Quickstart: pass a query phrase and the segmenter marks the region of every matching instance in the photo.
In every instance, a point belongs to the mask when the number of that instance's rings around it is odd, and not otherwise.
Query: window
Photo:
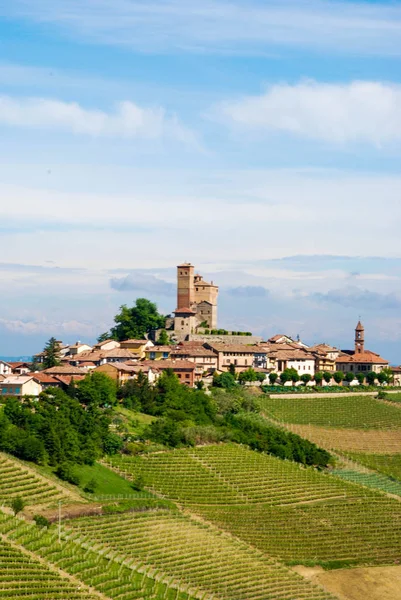
[[[154,360],[156,356],[155,352],[150,352],[150,359],[153,360]]]
[[[188,379],[190,378],[190,374],[188,372],[186,375],[185,373],[185,378]]]
[[[168,358],[168,352],[163,352],[163,358],[166,359]]]
[[[17,387],[15,389],[15,394],[20,394],[20,389],[21,388]]]

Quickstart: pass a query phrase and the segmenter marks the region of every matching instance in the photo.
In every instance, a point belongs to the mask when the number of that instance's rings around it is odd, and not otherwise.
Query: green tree
[[[51,337],[45,346],[43,351],[44,353],[44,357],[43,364],[45,369],[60,365],[60,345],[56,338]]]
[[[243,384],[246,382],[253,382],[257,380],[257,375],[254,369],[250,368],[240,373],[238,377],[239,382]]]
[[[76,384],[76,396],[80,403],[88,405],[91,404],[101,407],[110,407],[116,404],[116,400],[117,386],[115,381],[106,374],[98,372],[88,373],[85,378]]]
[[[22,497],[18,496],[11,500],[11,507],[13,511],[15,516],[23,510],[25,506],[25,502]]]
[[[280,382],[283,386],[284,385],[288,382],[291,381],[291,377],[289,373],[288,374],[288,369],[285,369],[280,375]]]
[[[357,373],[356,376],[356,378],[359,384],[362,385],[363,385],[365,379],[365,375],[362,373]]]
[[[387,383],[392,384],[394,381],[394,375],[392,370],[390,367],[386,367],[382,369],[381,373],[385,373]]]
[[[229,372],[236,380],[237,376],[235,365],[234,363],[230,363],[229,368]]]
[[[213,380],[213,386],[227,389],[231,389],[235,387],[237,384],[235,379],[231,373],[227,372],[226,372],[219,375],[216,373],[214,373]]]
[[[344,378],[344,374],[340,371],[336,371],[333,375],[333,377],[334,381],[338,384],[341,384]]]
[[[110,335],[110,333],[108,332],[104,332],[98,336],[97,341],[99,343],[103,342],[109,339]]]
[[[299,380],[299,376],[298,371],[294,368],[286,368],[280,376],[280,379],[283,384],[289,381],[290,381],[295,385]]]
[[[351,383],[355,378],[355,374],[352,372],[350,371],[345,374],[345,381],[349,383]]]
[[[275,385],[276,382],[278,378],[278,374],[274,372],[271,372],[268,377],[271,385]]]
[[[309,373],[304,373],[306,374],[302,374],[300,378],[302,382],[303,382],[305,386],[311,381],[312,377]]]
[[[120,311],[114,318],[116,325],[111,329],[110,336],[114,339],[121,341],[132,338],[137,339],[142,339],[152,330],[163,328],[165,324],[165,317],[159,313],[155,304],[144,298],[140,298],[136,300],[134,307],[129,308],[126,304],[120,307]]]
[[[323,381],[323,373],[318,371],[314,375],[314,381],[315,381],[317,385],[321,385]]]
[[[366,379],[369,385],[373,386],[374,385],[377,378],[377,374],[375,372],[371,371],[366,373]]]
[[[332,378],[332,373],[325,371],[323,374],[323,378],[326,383],[330,383]]]
[[[387,383],[388,381],[388,376],[386,372],[382,371],[377,374],[377,378],[380,384]]]
[[[170,339],[165,329],[162,329],[160,333],[159,337],[157,340],[157,344],[160,345],[167,345],[171,344]]]

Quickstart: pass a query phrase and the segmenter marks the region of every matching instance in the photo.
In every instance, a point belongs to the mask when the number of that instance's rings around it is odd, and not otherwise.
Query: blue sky
[[[285,332],[311,342],[324,341],[350,348],[356,320],[362,316],[369,348],[381,352],[395,364],[401,364],[401,255],[399,237],[401,218],[401,2],[258,1],[106,0],[0,0],[0,355],[29,354],[41,348],[51,334],[67,341],[92,340],[109,326],[118,307],[140,296],[152,297],[166,313],[174,309],[174,265],[188,259],[221,285],[219,318],[221,326],[251,329],[264,335]]]

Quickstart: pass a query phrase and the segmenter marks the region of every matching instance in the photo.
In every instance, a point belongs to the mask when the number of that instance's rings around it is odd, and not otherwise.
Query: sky
[[[175,265],[187,260],[219,286],[219,326],[245,330],[267,337],[277,333],[299,336],[307,343],[325,342],[352,349],[356,321],[363,319],[367,347],[396,364],[401,364],[401,1],[241,0],[23,0],[0,0],[0,356],[29,355],[40,350],[52,334],[69,344],[78,340],[91,342],[110,327],[120,304],[132,304],[138,296],[152,299],[166,315],[175,309]]]

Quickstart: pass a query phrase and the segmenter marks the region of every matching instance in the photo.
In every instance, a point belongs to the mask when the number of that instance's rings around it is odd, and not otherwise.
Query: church
[[[177,307],[174,313],[174,330],[177,335],[186,335],[194,333],[200,328],[211,330],[217,328],[217,307],[218,287],[211,282],[206,282],[200,274],[195,274],[194,267],[191,263],[184,263],[177,266]]]
[[[372,371],[378,373],[389,366],[389,362],[377,354],[369,350],[365,349],[365,331],[362,324],[359,320],[355,330],[355,341],[354,350],[342,350],[336,361],[336,367],[339,371],[346,372],[364,373]]]

